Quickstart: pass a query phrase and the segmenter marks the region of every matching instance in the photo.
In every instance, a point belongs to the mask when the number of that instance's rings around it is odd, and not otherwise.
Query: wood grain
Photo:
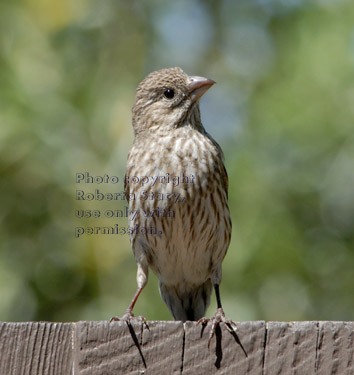
[[[317,360],[316,367],[318,375],[335,375],[339,374],[350,375],[354,375],[354,326],[353,322],[330,322],[319,322],[319,332],[317,348]]]
[[[71,374],[72,366],[72,337],[73,325],[70,323],[50,323],[46,322],[12,323],[0,322],[0,375],[25,375],[44,374],[48,375],[65,374]]]
[[[237,328],[236,332],[239,342],[236,341],[234,336],[228,331],[224,324],[221,324],[220,330],[211,341],[210,349],[208,349],[208,340],[210,332],[210,324],[206,327],[201,338],[202,327],[193,322],[187,322],[185,325],[185,344],[183,368],[183,374],[188,375],[193,374],[231,374],[258,375],[262,375],[262,367],[264,346],[265,330],[265,322],[248,322],[236,323]],[[247,357],[242,348],[247,352]]]
[[[179,322],[148,322],[148,329],[142,324],[133,323],[130,329],[126,322],[78,322],[77,344],[79,348],[78,353],[78,375],[125,374],[180,374],[181,368],[183,341],[183,324]]]
[[[293,375],[310,375],[315,374],[316,351],[316,347],[318,331],[318,322],[292,322],[288,323],[280,322],[269,322],[267,325],[267,338],[265,348],[265,352],[264,375],[286,374]]]
[[[203,328],[195,322],[166,322],[154,321],[148,322],[149,328],[140,323],[135,323],[128,326],[126,322],[91,321],[73,323],[26,322],[22,323],[0,322],[0,375],[67,375],[167,374],[178,375],[219,374],[269,375],[354,375],[354,322],[266,322],[261,321],[236,323],[236,335],[229,332],[224,324],[219,326],[208,350],[208,341],[210,330],[210,323]]]

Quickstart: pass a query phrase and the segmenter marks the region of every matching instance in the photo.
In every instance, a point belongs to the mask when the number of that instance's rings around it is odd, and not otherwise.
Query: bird
[[[222,278],[222,262],[230,245],[232,225],[228,202],[228,178],[224,163],[224,156],[221,148],[202,125],[199,100],[216,82],[203,77],[187,75],[180,67],[174,67],[151,72],[137,87],[135,103],[132,110],[132,122],[134,133],[134,141],[128,156],[124,184],[125,194],[129,203],[129,212],[137,214],[132,215],[129,226],[130,242],[137,265],[137,290],[122,319],[129,321],[134,318],[133,309],[140,294],[147,283],[150,268],[158,277],[160,294],[174,319],[184,322],[188,320],[204,324],[212,323],[208,346],[218,324],[225,321],[230,328],[233,321],[226,319],[221,302],[219,286]],[[216,295],[217,310],[212,319],[204,318],[213,287]]]

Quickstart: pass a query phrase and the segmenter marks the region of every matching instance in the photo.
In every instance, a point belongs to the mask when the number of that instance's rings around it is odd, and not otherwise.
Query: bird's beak
[[[200,98],[210,87],[216,83],[215,81],[203,77],[195,76],[189,76],[190,81],[188,85],[189,93],[193,102],[197,102]]]

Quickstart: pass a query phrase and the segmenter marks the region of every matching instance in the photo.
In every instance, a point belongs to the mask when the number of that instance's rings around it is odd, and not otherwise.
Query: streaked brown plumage
[[[203,317],[208,306],[213,284],[216,292],[218,308],[214,325],[221,321],[225,321],[220,301],[218,286],[221,280],[221,264],[229,245],[231,236],[231,221],[227,202],[228,180],[220,147],[205,130],[200,120],[199,99],[215,82],[201,77],[188,76],[178,67],[151,72],[138,86],[133,113],[134,143],[128,155],[125,190],[131,211],[137,211],[137,215],[130,223],[131,227],[154,228],[154,233],[138,234],[134,231],[131,235],[131,243],[138,268],[137,275],[138,290],[124,317],[131,317],[134,305],[148,278],[148,268],[152,269],[159,279],[160,293],[175,320],[197,320]],[[153,179],[148,184],[133,183],[133,176],[158,178],[153,186]],[[168,176],[189,177],[177,185],[167,181]],[[171,214],[161,218],[161,213],[167,212]],[[146,211],[155,213],[151,216],[146,217]],[[173,194],[173,200],[168,198],[168,194]]]

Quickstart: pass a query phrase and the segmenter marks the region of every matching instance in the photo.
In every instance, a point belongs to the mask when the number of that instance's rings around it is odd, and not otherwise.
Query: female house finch
[[[201,122],[199,106],[199,99],[215,82],[206,78],[187,75],[178,67],[151,72],[138,86],[133,113],[134,142],[128,156],[125,184],[125,190],[131,212],[138,212],[132,219],[130,238],[133,251],[138,267],[137,276],[138,289],[123,318],[129,321],[133,316],[132,311],[139,295],[147,282],[149,266],[159,279],[159,288],[161,296],[175,320],[199,320],[205,324],[208,320],[203,317],[209,304],[212,284],[215,290],[218,309],[213,319],[212,336],[217,324],[222,321],[230,323],[225,317],[220,301],[219,286],[221,279],[221,264],[229,245],[231,236],[231,222],[227,199],[228,181],[221,148],[205,130]],[[144,176],[139,183],[132,183],[137,180],[136,176]]]

